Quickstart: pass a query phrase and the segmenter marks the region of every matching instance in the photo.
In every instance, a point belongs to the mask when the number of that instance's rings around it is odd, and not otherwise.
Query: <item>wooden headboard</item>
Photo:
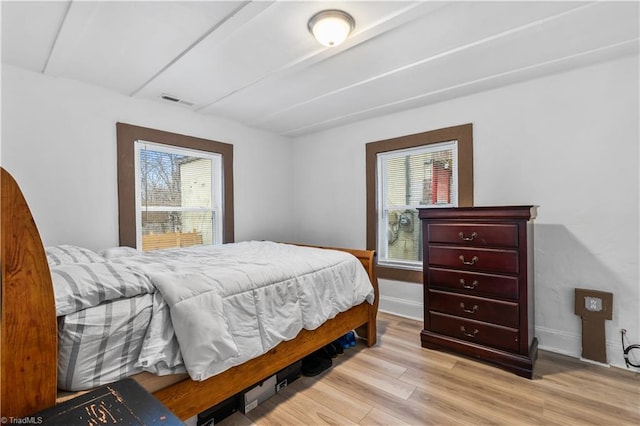
[[[2,309],[0,329],[1,355],[0,391],[2,416],[20,418],[56,403],[57,327],[54,296],[50,273],[41,239],[30,211],[21,191],[12,176],[1,168],[0,180],[1,200],[0,210],[1,300]],[[38,388],[38,392],[31,391]]]

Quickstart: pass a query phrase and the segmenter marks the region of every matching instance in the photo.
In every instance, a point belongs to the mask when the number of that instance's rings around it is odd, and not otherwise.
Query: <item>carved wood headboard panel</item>
[[[0,329],[1,351],[1,416],[20,418],[56,404],[57,327],[54,295],[49,268],[40,236],[28,206],[16,182],[9,173],[1,168],[0,183],[1,192],[0,219],[0,244],[2,289],[1,298],[2,308]]]

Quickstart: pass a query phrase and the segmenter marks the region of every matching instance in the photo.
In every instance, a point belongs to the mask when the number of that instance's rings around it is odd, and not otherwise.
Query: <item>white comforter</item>
[[[264,353],[283,341],[293,339],[303,328],[312,330],[337,314],[365,301],[373,304],[374,292],[366,272],[356,257],[344,252],[266,242],[253,241],[219,246],[201,246],[176,250],[163,250],[141,254],[130,250],[115,251],[106,254],[110,261],[124,264],[130,268],[144,271],[162,295],[161,305],[155,307],[149,330],[140,357],[140,364],[146,370],[160,374],[171,371],[180,358],[171,327],[172,323],[185,367],[193,380],[202,380]]]

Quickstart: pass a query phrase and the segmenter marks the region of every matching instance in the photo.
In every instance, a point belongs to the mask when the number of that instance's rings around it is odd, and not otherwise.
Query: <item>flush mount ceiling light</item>
[[[333,47],[342,43],[348,36],[355,26],[355,21],[353,17],[344,11],[331,9],[333,10],[324,10],[317,13],[311,17],[308,23],[308,28],[310,32],[320,44],[329,47]]]

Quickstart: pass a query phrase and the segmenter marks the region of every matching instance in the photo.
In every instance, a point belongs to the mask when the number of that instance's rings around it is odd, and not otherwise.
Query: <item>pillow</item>
[[[111,259],[115,259],[123,257],[128,257],[142,254],[143,252],[134,248],[126,246],[119,247],[114,247],[106,249],[100,251],[100,255],[101,255],[106,259],[110,260]]]
[[[100,263],[82,263],[59,265],[50,267],[53,284],[57,316],[65,315],[98,305],[104,302],[121,298],[132,297],[142,294],[155,292],[155,288],[147,276],[142,273],[130,269],[123,265],[106,262]]]
[[[106,262],[106,259],[95,252],[89,249],[84,248],[71,245],[60,245],[58,246],[45,247],[45,251],[49,266],[61,265],[64,264],[87,263]]]

